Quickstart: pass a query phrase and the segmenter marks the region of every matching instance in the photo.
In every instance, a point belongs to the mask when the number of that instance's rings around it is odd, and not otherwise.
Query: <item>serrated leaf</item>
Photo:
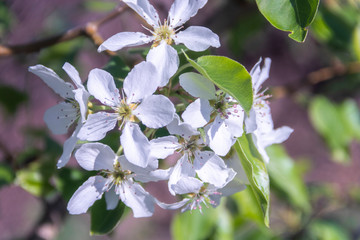
[[[276,190],[288,201],[294,206],[300,209],[305,212],[309,212],[311,208],[307,191],[303,180],[301,175],[296,166],[294,161],[289,157],[284,148],[280,145],[271,145],[266,150],[270,157],[270,161],[268,165],[268,169],[270,177],[272,189]]]
[[[251,134],[243,134],[243,136],[237,139],[237,141],[234,145],[236,151],[244,168],[246,174],[250,183],[250,187],[253,192],[258,204],[262,211],[264,223],[269,228],[269,217],[270,195],[269,176],[264,162],[261,156],[253,142]]]
[[[319,0],[256,0],[256,2],[260,11],[269,22],[275,27],[283,31],[290,31],[289,37],[299,42],[303,42],[307,35],[308,30],[307,28],[312,22],[318,10]]]
[[[124,212],[125,206],[120,200],[118,204],[118,205],[115,209],[111,210],[107,210],[106,208],[106,204],[105,197],[103,197],[103,198],[95,202],[93,206],[91,208],[91,223],[90,234],[93,235],[102,235],[110,233],[118,224]]]
[[[253,104],[253,93],[251,77],[250,75],[243,65],[229,58],[221,56],[206,56],[200,57],[195,61],[191,59],[184,52],[184,54],[191,65],[200,73],[205,77],[210,80],[218,87],[222,90],[229,94],[236,99],[245,111],[248,114]]]

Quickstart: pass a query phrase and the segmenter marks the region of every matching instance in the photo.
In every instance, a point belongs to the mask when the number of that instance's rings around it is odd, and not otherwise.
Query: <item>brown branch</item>
[[[73,28],[61,34],[44,39],[36,41],[18,45],[0,45],[0,57],[5,57],[23,53],[28,53],[37,52],[44,48],[50,47],[59,43],[72,40],[79,37],[86,37],[92,40],[94,44],[98,46],[105,40],[101,37],[98,32],[98,28],[103,24],[115,18],[128,9],[128,6],[123,6],[110,13],[110,14],[98,20],[87,23],[85,26]],[[108,51],[107,54],[113,55],[113,52]]]

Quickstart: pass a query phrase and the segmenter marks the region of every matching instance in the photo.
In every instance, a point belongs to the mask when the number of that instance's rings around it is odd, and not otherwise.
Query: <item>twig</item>
[[[62,42],[69,41],[81,36],[86,37],[92,40],[94,44],[98,46],[105,40],[101,37],[98,32],[98,28],[103,24],[115,18],[128,9],[128,6],[123,6],[110,13],[110,14],[98,20],[87,23],[84,27],[77,27],[69,30],[61,34],[44,39],[23,44],[17,45],[0,45],[0,57],[5,57],[23,53],[28,53],[37,52],[44,48],[46,48]],[[110,51],[107,51],[108,54],[113,55],[114,53]]]

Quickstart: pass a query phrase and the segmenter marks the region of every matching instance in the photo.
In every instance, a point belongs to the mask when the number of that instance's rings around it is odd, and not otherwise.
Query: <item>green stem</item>
[[[116,153],[118,157],[119,156],[122,154],[123,150],[123,148],[121,144],[120,146]]]

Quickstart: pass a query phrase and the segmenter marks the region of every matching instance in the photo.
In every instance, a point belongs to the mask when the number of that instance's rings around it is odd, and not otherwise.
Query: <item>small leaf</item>
[[[237,141],[234,145],[236,151],[244,168],[246,174],[249,180],[251,188],[254,194],[258,204],[262,210],[264,222],[266,226],[269,226],[269,215],[270,195],[269,176],[264,162],[263,161],[261,156],[253,142],[251,134],[243,134],[243,136],[237,139]]]
[[[229,58],[220,56],[206,56],[200,57],[195,61],[191,59],[184,53],[190,63],[197,71],[210,80],[218,87],[222,90],[229,94],[236,99],[245,111],[248,114],[253,104],[253,93],[251,77],[250,75],[243,65]]]
[[[12,168],[5,164],[1,163],[0,164],[0,189],[4,186],[10,184],[11,184],[14,179],[15,175],[13,170],[12,169]]]
[[[299,172],[297,167],[294,162],[287,154],[284,148],[280,145],[271,145],[266,150],[270,157],[270,161],[268,167],[271,183],[272,189],[274,189],[281,193],[292,205],[299,208],[305,212],[309,212],[311,208],[307,191],[302,177]]]
[[[118,205],[115,209],[111,210],[107,210],[106,208],[106,204],[105,197],[103,197],[103,198],[95,202],[93,206],[91,208],[91,225],[90,234],[93,235],[102,235],[110,233],[118,224],[124,212],[125,206],[120,200],[118,204]]]
[[[283,31],[290,31],[289,37],[299,42],[303,42],[305,40],[308,31],[307,28],[312,22],[317,12],[319,0],[256,0],[256,2],[260,11],[269,22],[275,27]]]

